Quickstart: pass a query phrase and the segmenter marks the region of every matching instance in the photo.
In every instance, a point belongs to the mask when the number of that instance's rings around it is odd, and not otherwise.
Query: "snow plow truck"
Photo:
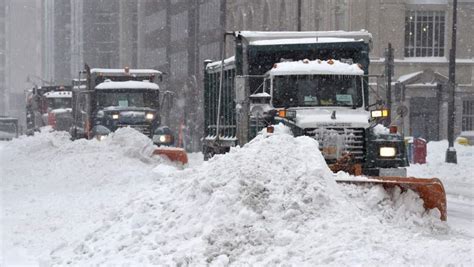
[[[71,86],[57,85],[52,86],[45,86],[34,88],[28,92],[27,97],[26,115],[27,117],[27,129],[26,133],[30,135],[39,130],[40,127],[47,126],[51,126],[54,130],[61,131],[68,131],[72,125],[72,110],[71,105],[72,97]]]
[[[175,162],[187,163],[187,155],[184,149],[173,147],[175,142],[173,132],[165,125],[161,124],[160,108],[169,95],[165,91],[160,103],[160,89],[155,80],[161,78],[162,73],[156,70],[148,69],[103,69],[97,68],[91,69],[86,65],[80,76],[86,75],[78,78],[79,83],[73,87],[73,114],[74,124],[70,131],[72,139],[85,138],[90,139],[94,138],[101,140],[105,138],[111,133],[122,127],[131,127],[152,139],[154,144],[158,145],[153,154],[165,156]]]
[[[447,215],[445,190],[439,179],[425,179],[406,177],[406,168],[408,164],[403,137],[395,126],[380,128],[379,122],[389,115],[390,110],[384,109],[382,104],[369,104],[369,54],[372,43],[371,34],[365,31],[347,32],[342,31],[326,32],[261,32],[242,31],[225,33],[223,50],[226,51],[227,38],[232,37],[234,44],[235,56],[213,62],[209,60],[205,62],[204,92],[205,104],[205,131],[203,141],[203,153],[206,160],[214,155],[228,152],[231,146],[243,146],[263,129],[271,132],[275,124],[281,123],[287,126],[295,136],[309,136],[317,140],[321,151],[328,165],[333,172],[344,171],[356,176],[363,175],[368,178],[358,179],[336,180],[340,183],[365,184],[381,184],[385,188],[397,186],[404,190],[410,189],[416,192],[424,202],[425,209],[439,209],[441,220],[446,220]]]

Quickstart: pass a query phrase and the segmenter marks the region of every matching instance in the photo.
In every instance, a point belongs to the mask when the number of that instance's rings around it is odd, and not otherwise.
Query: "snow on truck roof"
[[[338,60],[316,60],[312,61],[308,60],[299,60],[301,61],[284,62],[276,63],[272,69],[267,72],[272,76],[289,75],[302,75],[306,74],[321,75],[363,75],[364,71],[360,68],[358,64],[352,64],[344,63]]]
[[[248,40],[249,44],[254,45],[269,45],[295,43],[302,43],[345,42],[349,42],[362,41],[371,45],[372,35],[364,30],[359,31],[306,31],[298,32],[294,31],[290,32],[275,32],[253,31],[242,31],[233,33],[236,36],[241,36]]]
[[[111,74],[125,74],[125,69],[115,69],[97,68],[93,68],[92,70],[91,68],[91,73],[105,73],[110,75]],[[163,73],[159,71],[152,69],[129,69],[129,73],[132,74],[154,75],[160,75]]]
[[[121,89],[144,89],[159,90],[159,86],[157,84],[147,81],[114,81],[106,80],[105,82],[101,83],[94,88],[100,90]]]
[[[71,98],[72,96],[72,92],[70,91],[49,91],[51,92],[47,92],[43,95],[47,98]]]
[[[353,42],[357,42],[357,41],[361,42],[364,40],[356,40],[352,38],[328,38],[324,37],[320,38],[316,37],[316,38],[312,37],[314,38],[305,38],[283,39],[260,40],[250,42],[251,45],[273,45],[294,44],[303,44],[324,43],[332,43]]]
[[[206,65],[206,68],[209,69],[216,68],[220,68],[221,64],[222,64],[222,60],[217,60],[219,61],[215,61]],[[230,64],[234,64],[235,62],[235,55],[224,60],[224,66],[226,66]]]

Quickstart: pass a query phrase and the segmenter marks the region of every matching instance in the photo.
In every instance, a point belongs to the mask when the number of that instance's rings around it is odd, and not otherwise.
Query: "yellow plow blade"
[[[424,208],[428,210],[436,208],[440,211],[440,220],[447,221],[447,207],[446,194],[443,185],[439,179],[435,178],[428,179],[424,178],[404,177],[370,177],[366,180],[335,180],[339,183],[362,184],[378,184],[382,185],[386,188],[397,186],[403,190],[407,190],[409,189],[417,193],[424,202]]]
[[[184,165],[188,163],[188,159],[187,154],[185,150],[181,148],[167,147],[159,147],[154,150],[153,155],[165,156],[166,157],[171,161],[175,162],[179,162]]]

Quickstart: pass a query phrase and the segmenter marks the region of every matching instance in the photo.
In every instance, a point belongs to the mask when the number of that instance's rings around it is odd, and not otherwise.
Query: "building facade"
[[[41,6],[43,23],[38,23],[41,34],[36,40],[42,40],[43,46],[33,57],[40,55],[42,64],[39,73],[34,71],[42,80],[65,83],[75,77],[86,62],[91,67],[121,68],[126,66],[157,69],[165,73],[161,88],[173,92],[174,104],[169,107],[163,107],[167,124],[182,136],[183,145],[190,150],[199,150],[203,121],[203,63],[205,59],[220,60],[223,46],[223,35],[225,31],[248,30],[289,31],[366,30],[373,34],[373,48],[371,52],[371,74],[380,76],[371,81],[372,98],[386,95],[386,80],[384,76],[385,52],[388,43],[392,44],[395,54],[395,67],[392,90],[393,111],[408,109],[408,114],[392,112],[392,121],[404,130],[405,135],[421,136],[429,140],[445,139],[447,130],[447,95],[448,57],[450,46],[452,1],[442,0],[266,0],[259,1],[245,0],[84,0],[72,1],[34,0],[35,4]],[[474,29],[474,0],[458,0],[458,24],[456,108],[455,134],[474,130]],[[2,45],[2,19],[0,15],[0,52],[4,49]],[[2,83],[2,58],[0,54],[0,90]],[[0,2],[14,2],[18,8],[22,1],[1,0]],[[233,52],[231,47],[227,47],[225,56],[230,56]],[[6,85],[10,76],[4,68]],[[9,96],[8,89],[2,89],[0,93]],[[37,19],[37,14],[33,12],[33,19]],[[8,36],[7,26],[4,34]]]
[[[311,0],[264,0],[260,1],[244,0],[196,0],[192,1],[168,0],[138,0],[138,66],[156,68],[167,73],[163,86],[174,92],[176,100],[172,109],[169,124],[176,130],[186,132],[186,149],[199,150],[203,124],[202,111],[203,59],[220,60],[224,31],[250,30],[279,31],[314,31],[343,30],[354,31],[364,29],[373,34],[373,48],[371,54],[371,74],[380,76],[371,81],[372,99],[386,96],[386,79],[383,75],[385,65],[384,58],[387,45],[391,43],[395,52],[395,67],[392,90],[393,124],[397,124],[405,134],[423,137],[429,140],[439,140],[447,137],[447,82],[452,6],[449,0],[333,0],[329,1]],[[474,69],[473,48],[474,0],[458,0],[458,32],[456,105],[456,134],[474,130],[473,125]],[[233,54],[233,47],[227,46],[226,57]],[[407,114],[395,112],[405,106],[408,110]]]
[[[41,29],[42,25],[41,8],[41,0],[1,0],[1,9],[5,12],[0,14],[3,19],[3,24],[0,23],[1,28],[4,28],[3,34],[4,46],[2,47],[4,55],[0,66],[4,66],[3,70],[4,80],[4,86],[1,91],[0,107],[1,115],[7,115],[19,118],[20,126],[25,125],[26,118],[25,109],[25,90],[33,85],[33,83],[41,83],[39,78],[42,72],[41,57],[42,52],[41,46],[42,38]]]
[[[386,77],[384,77],[386,47],[391,43],[395,53],[395,63],[392,88],[392,123],[398,125],[406,135],[417,136],[432,140],[447,139],[448,95],[447,86],[449,51],[451,47],[452,1],[442,0],[351,0],[334,0],[330,1],[308,0],[291,1],[279,0],[245,1],[227,1],[226,30],[259,30],[282,31],[304,30],[313,31],[340,30],[356,31],[364,29],[373,34],[373,48],[371,52],[371,61],[370,74],[381,76],[371,81],[371,100],[379,96],[386,98]],[[474,130],[474,27],[474,0],[458,0],[457,54],[456,59],[455,136]],[[408,113],[400,112],[407,107]]]
[[[55,84],[69,84],[73,78],[77,78],[79,71],[83,70],[85,62],[92,67],[116,68],[128,66],[133,67],[137,65],[137,0],[80,0],[76,1],[68,0],[61,1],[45,0],[42,4],[43,26],[42,30],[44,38],[43,45],[43,79]]]
[[[6,115],[7,113],[6,104],[3,100],[7,98],[6,79],[6,67],[7,69],[6,62],[6,15],[7,11],[6,0],[0,0],[0,101],[0,115]]]

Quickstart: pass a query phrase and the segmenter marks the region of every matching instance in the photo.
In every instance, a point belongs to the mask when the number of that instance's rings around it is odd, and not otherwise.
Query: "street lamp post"
[[[448,106],[448,138],[449,146],[446,152],[446,157],[445,161],[448,163],[457,163],[457,158],[456,151],[454,147],[454,133],[455,111],[455,106],[454,108],[455,100],[455,69],[456,47],[456,42],[457,20],[457,0],[453,0],[453,12],[452,35],[452,41],[450,53],[449,64],[448,97],[449,95]]]

